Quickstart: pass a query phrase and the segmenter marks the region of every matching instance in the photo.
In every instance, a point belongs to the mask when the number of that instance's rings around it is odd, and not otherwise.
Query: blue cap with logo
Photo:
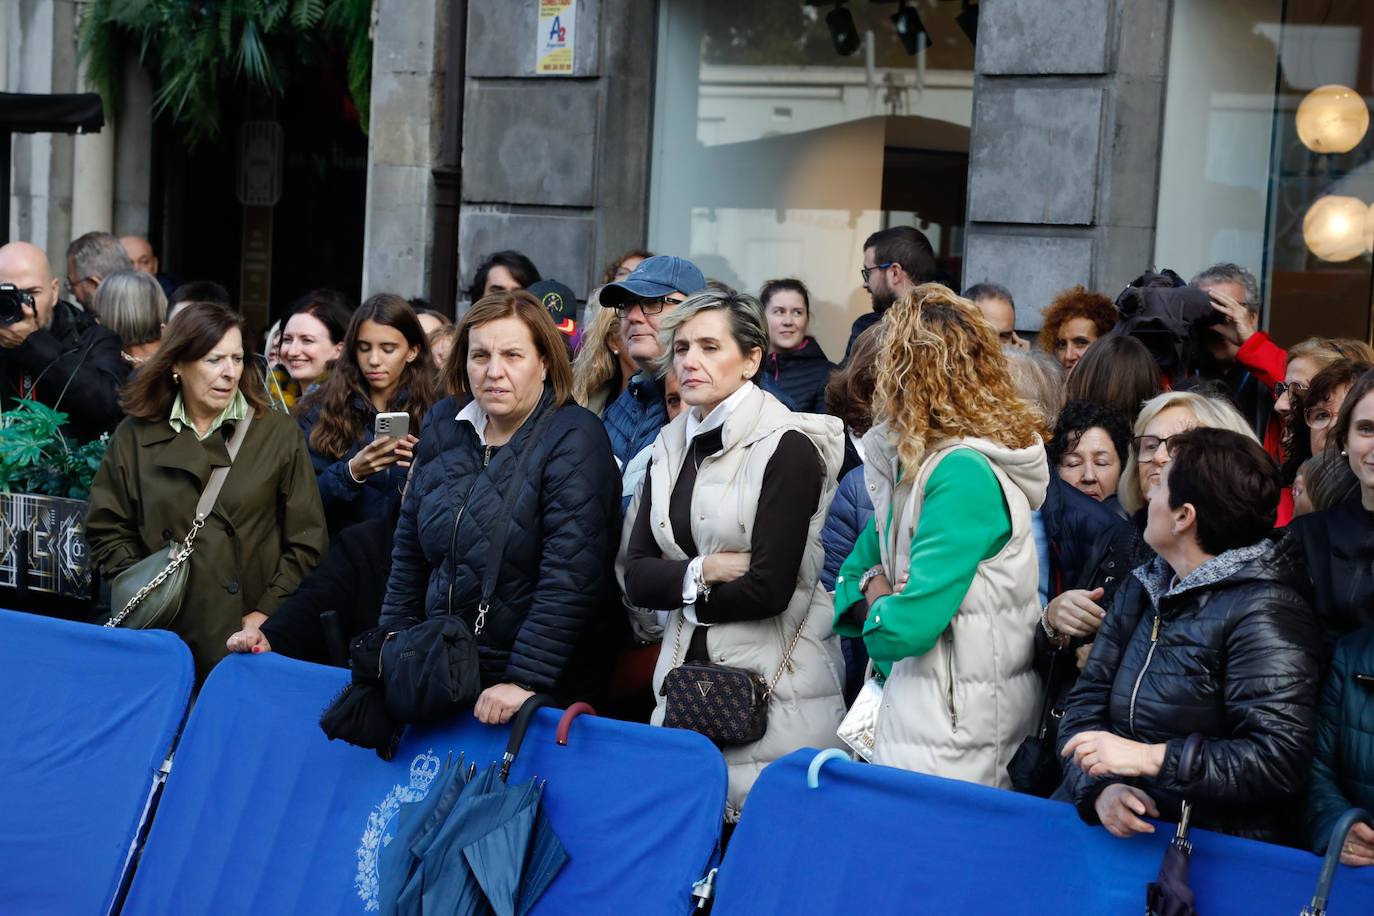
[[[706,287],[706,279],[698,267],[687,259],[674,256],[659,255],[643,260],[625,280],[607,284],[600,293],[600,303],[605,306],[612,307],[636,300],[660,298],[675,292],[690,296]]]

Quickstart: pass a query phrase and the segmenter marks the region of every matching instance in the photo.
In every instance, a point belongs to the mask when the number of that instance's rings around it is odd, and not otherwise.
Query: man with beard
[[[863,331],[881,319],[886,310],[898,299],[919,285],[934,280],[936,269],[933,248],[924,234],[913,227],[895,226],[872,234],[864,243],[862,278],[872,300],[872,310],[854,320],[845,353],[846,361],[855,340]]]

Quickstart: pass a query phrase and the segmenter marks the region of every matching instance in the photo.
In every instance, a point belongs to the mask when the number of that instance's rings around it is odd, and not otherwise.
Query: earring
[[[179,385],[180,381],[179,374],[174,371],[172,373],[172,377],[174,384]]]

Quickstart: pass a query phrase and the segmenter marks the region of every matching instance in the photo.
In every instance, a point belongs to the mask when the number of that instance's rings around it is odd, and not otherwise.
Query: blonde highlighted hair
[[[1158,395],[1145,402],[1136,420],[1132,433],[1132,439],[1118,486],[1118,498],[1123,508],[1132,514],[1145,507],[1146,499],[1140,485],[1140,473],[1136,438],[1142,436],[1151,422],[1165,410],[1175,407],[1184,407],[1194,416],[1197,428],[1224,429],[1247,437],[1255,442],[1259,441],[1252,427],[1230,402],[1188,391],[1169,391]]]
[[[599,298],[594,315],[586,322],[580,350],[572,363],[573,379],[573,398],[580,406],[587,407],[596,395],[620,383],[620,365],[618,355],[611,350],[611,343],[617,341],[620,333],[620,318],[617,310],[599,306]],[[589,313],[591,310],[591,299],[599,294],[599,289],[589,299]]]
[[[949,439],[982,438],[1013,449],[1031,446],[1047,431],[1039,415],[1018,396],[996,332],[973,303],[937,283],[921,284],[891,306],[884,317],[885,337],[877,360],[873,410],[875,423],[886,423],[904,469],[914,471],[934,445]]]

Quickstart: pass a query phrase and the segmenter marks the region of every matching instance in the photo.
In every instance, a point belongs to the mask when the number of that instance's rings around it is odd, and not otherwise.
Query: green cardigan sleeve
[[[849,609],[863,597],[859,589],[863,573],[881,562],[875,515],[862,529],[850,554],[841,566],[835,582],[833,631],[842,636],[857,637],[863,635],[848,614]]]
[[[874,662],[892,662],[923,654],[933,648],[963,602],[980,563],[998,554],[1011,536],[1011,519],[1000,485],[985,457],[970,449],[958,449],[944,458],[927,480],[919,523],[911,544],[909,580],[903,592],[878,599],[863,629],[864,642]]]

